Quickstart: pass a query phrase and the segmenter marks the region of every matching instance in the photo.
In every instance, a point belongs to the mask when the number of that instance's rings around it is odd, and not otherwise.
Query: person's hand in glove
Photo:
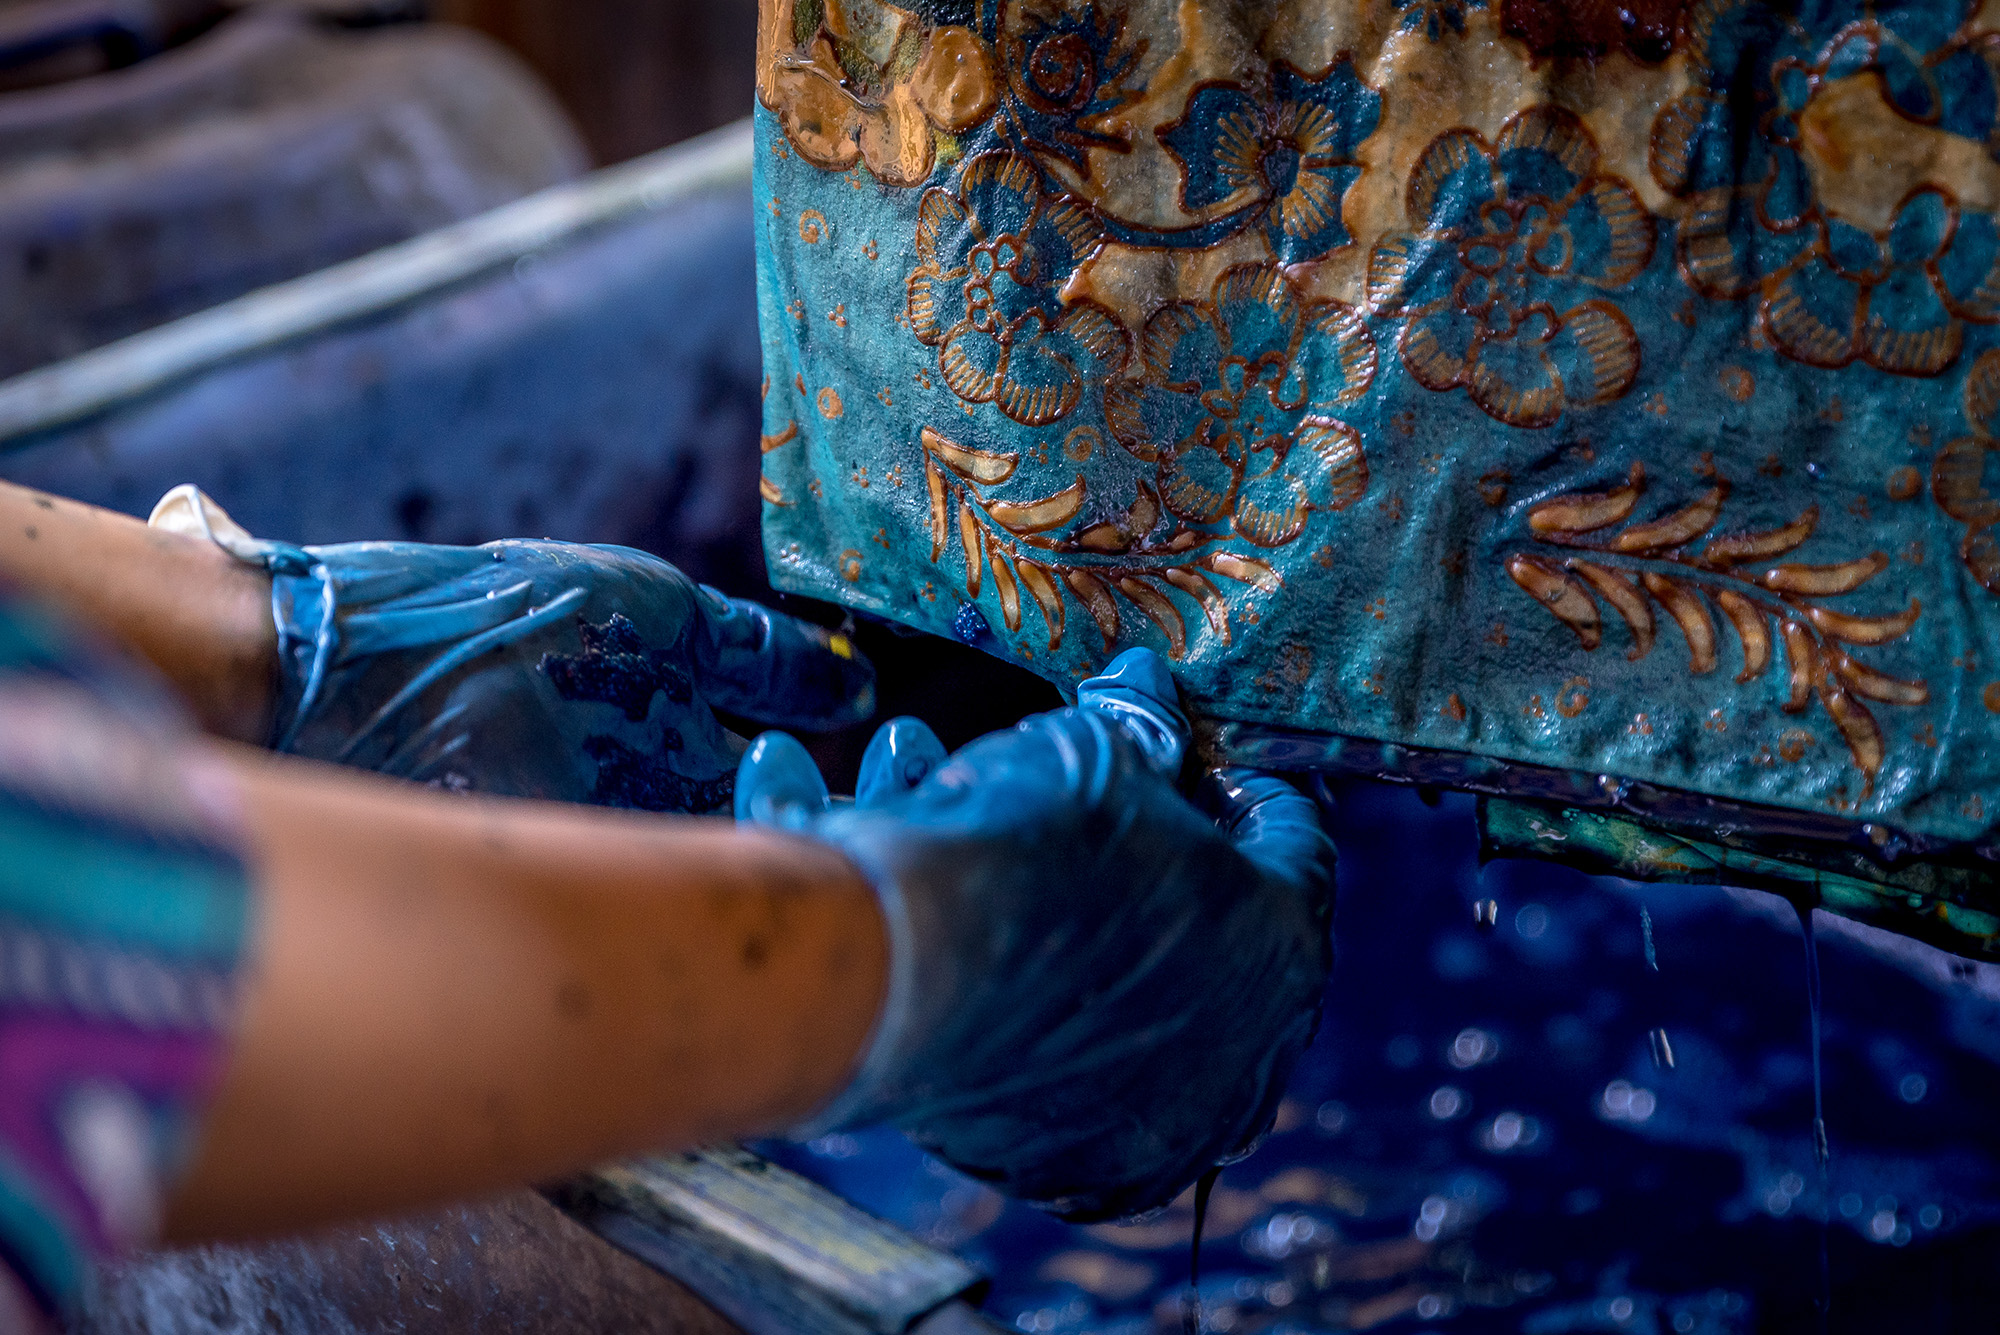
[[[1270,1124],[1295,1059],[1314,1035],[1328,967],[1333,854],[1311,802],[1278,779],[1244,770],[1209,775],[1193,806],[1173,786],[1189,735],[1170,674],[1156,654],[1134,649],[1079,689],[1077,707],[1036,717],[947,757],[931,731],[909,718],[886,724],[869,748],[853,807],[835,807],[804,748],[780,732],[760,737],[742,763],[735,797],[738,817],[786,828],[836,846],[877,889],[893,952],[889,996],[852,1084],[798,1134],[887,1121],[965,1172],[1071,1219],[1116,1219],[1168,1203],[1206,1168],[1245,1153]]]
[[[197,534],[270,571],[280,670],[270,742],[278,750],[459,790],[673,812],[726,811],[742,744],[717,721],[714,710],[806,731],[865,721],[874,709],[873,669],[845,637],[697,584],[670,564],[636,549],[544,541],[502,541],[475,548],[376,541],[306,548],[253,539],[193,487],[173,491],[155,511],[154,526]]]

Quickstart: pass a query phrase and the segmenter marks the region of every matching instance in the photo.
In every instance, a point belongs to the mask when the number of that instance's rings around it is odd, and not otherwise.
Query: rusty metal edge
[[[597,1170],[546,1192],[559,1207],[599,1236],[677,1278],[751,1335],[901,1335],[992,1332],[997,1329],[970,1307],[986,1286],[983,1277],[955,1257],[923,1244],[806,1180],[742,1149],[719,1149],[650,1158]]]
[[[597,227],[711,191],[748,185],[752,163],[752,123],[746,118],[643,157],[537,193],[472,218],[296,279],[279,283],[74,357],[0,381],[0,450],[54,428],[77,423],[237,359],[396,308],[526,258],[537,251]]]

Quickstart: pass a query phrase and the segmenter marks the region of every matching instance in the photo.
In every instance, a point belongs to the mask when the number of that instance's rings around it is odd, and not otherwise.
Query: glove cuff
[[[320,696],[336,643],[333,615],[336,604],[326,570],[310,552],[294,545],[255,538],[199,487],[188,482],[168,490],[154,506],[147,521],[149,527],[209,541],[241,563],[267,570],[272,576],[272,606],[280,666],[278,688],[268,745],[279,752],[289,749],[312,703]]]
[[[533,577],[505,559],[515,543],[465,548],[389,542],[364,542],[301,550],[311,563],[307,570],[274,573],[272,597],[283,674],[273,747],[335,761],[381,767],[363,751],[385,745],[399,711],[477,656],[526,638],[550,623],[575,614],[588,595],[581,586],[558,587],[539,602]]]
[[[152,528],[206,539],[241,562],[273,572],[299,573],[311,567],[312,559],[305,550],[294,545],[254,538],[218,504],[193,484],[180,484],[164,494],[151,511],[147,523]]]

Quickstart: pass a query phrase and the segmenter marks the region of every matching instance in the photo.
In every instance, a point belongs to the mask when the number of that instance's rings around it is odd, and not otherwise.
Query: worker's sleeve
[[[9,1329],[59,1319],[83,1301],[95,1261],[154,1236],[167,1187],[189,1151],[201,1106],[221,1067],[249,913],[248,879],[231,846],[229,815],[176,765],[174,711],[146,685],[108,672],[41,617],[0,599],[0,1324]]]

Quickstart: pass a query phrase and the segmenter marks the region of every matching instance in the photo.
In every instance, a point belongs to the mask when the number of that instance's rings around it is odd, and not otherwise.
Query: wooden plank
[[[558,1204],[593,1231],[681,1280],[753,1335],[903,1335],[951,1304],[975,1298],[986,1288],[982,1276],[956,1258],[922,1243],[788,1171],[740,1149],[717,1149],[643,1159],[596,1171],[550,1192]],[[991,1329],[967,1308],[940,1318],[976,1329]]]

